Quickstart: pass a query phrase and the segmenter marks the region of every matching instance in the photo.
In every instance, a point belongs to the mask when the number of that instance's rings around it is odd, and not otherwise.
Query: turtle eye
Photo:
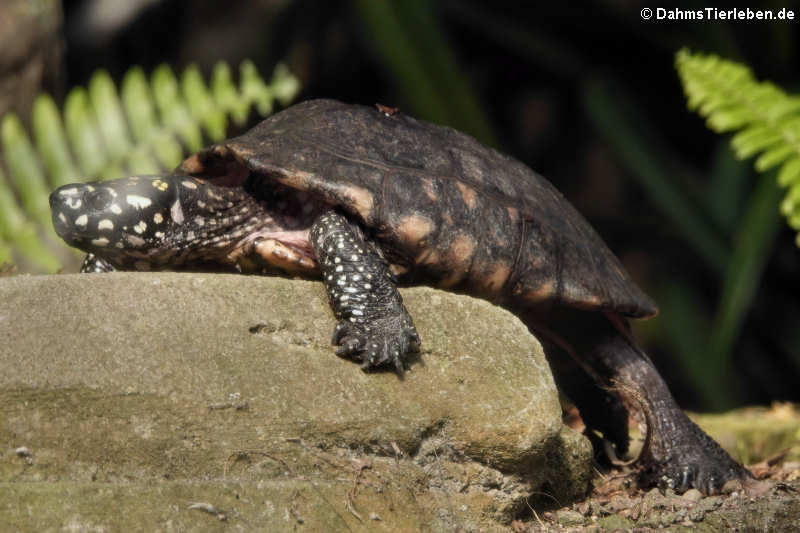
[[[106,210],[113,200],[113,195],[106,189],[100,189],[90,192],[87,196],[86,200],[91,208],[100,211]]]

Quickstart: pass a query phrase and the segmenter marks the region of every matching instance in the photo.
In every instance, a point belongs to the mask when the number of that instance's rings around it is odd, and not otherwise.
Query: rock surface
[[[201,531],[205,530],[328,531],[506,531],[512,519],[527,514],[528,503],[543,494],[564,504],[582,497],[589,483],[591,449],[585,439],[562,426],[556,390],[539,344],[515,317],[483,301],[422,288],[401,291],[423,339],[423,351],[402,380],[392,373],[363,374],[354,363],[335,357],[329,342],[334,322],[321,284],[272,278],[195,274],[115,274],[86,276],[73,275],[0,278],[0,511],[0,523],[17,530]]]

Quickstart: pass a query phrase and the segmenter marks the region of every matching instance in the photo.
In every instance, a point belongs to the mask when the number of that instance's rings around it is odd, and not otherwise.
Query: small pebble
[[[22,446],[15,449],[15,454],[19,457],[24,458],[25,462],[29,465],[33,465],[33,456],[31,451],[26,447]]]
[[[16,448],[15,452],[17,456],[22,457],[29,457],[32,455],[30,451],[27,447],[21,446],[23,447],[20,447]]]
[[[730,494],[738,492],[742,490],[743,486],[741,480],[736,479],[732,479],[726,482],[722,488],[722,494]]]
[[[563,526],[570,527],[578,526],[583,525],[584,521],[584,517],[578,512],[566,509],[556,511],[556,518],[557,522]]]
[[[697,489],[693,488],[686,491],[681,497],[686,500],[693,501],[699,501],[702,497],[702,493]]]

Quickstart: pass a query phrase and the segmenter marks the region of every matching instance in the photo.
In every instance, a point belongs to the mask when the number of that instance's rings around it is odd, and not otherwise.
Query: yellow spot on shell
[[[424,249],[416,256],[414,260],[415,264],[420,265],[435,265],[441,263],[441,258],[438,252],[429,247]]]
[[[466,206],[470,209],[474,209],[476,206],[476,191],[472,188],[458,181],[456,184],[461,194],[463,200]]]
[[[374,203],[373,194],[366,189],[359,187],[348,187],[345,192],[345,196],[352,202],[352,204],[363,220],[368,221],[370,220]]]
[[[516,295],[521,295],[523,299],[532,302],[537,302],[551,299],[556,296],[555,286],[552,281],[547,281],[536,287],[524,287],[518,284],[515,288],[514,293]]]
[[[451,274],[440,281],[439,286],[446,288],[457,284],[464,278],[470,269],[477,244],[473,238],[464,234],[459,234],[453,241],[448,250],[446,260]]]
[[[434,226],[433,221],[426,217],[415,215],[410,215],[402,218],[397,226],[397,232],[400,239],[405,243],[411,246],[424,246],[424,240],[432,233]]]
[[[152,185],[157,189],[161,191],[166,191],[169,187],[169,186],[168,182],[166,182],[160,179],[156,179],[152,181]]]
[[[426,195],[432,202],[436,202],[438,200],[438,196],[434,188],[433,182],[429,179],[426,178],[422,180],[422,188]]]
[[[489,265],[481,272],[481,279],[477,281],[483,286],[484,290],[490,293],[496,293],[502,288],[508,279],[511,273],[511,269],[507,264],[499,263],[496,263]]]

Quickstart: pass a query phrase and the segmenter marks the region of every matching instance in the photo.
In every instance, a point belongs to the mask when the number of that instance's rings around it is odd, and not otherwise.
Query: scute
[[[298,104],[269,118],[244,135],[193,156],[203,158],[213,153],[235,158],[254,171],[293,187],[317,193],[359,218],[364,225],[382,232],[404,218],[392,212],[386,195],[398,179],[416,205],[404,204],[405,216],[424,217],[437,203],[448,202],[445,218],[456,220],[481,215],[465,213],[480,202],[501,208],[519,227],[499,227],[499,232],[521,232],[525,239],[509,292],[523,304],[550,301],[583,308],[612,310],[633,317],[653,316],[658,311],[654,303],[630,279],[615,256],[586,221],[550,183],[517,160],[485,146],[469,136],[450,128],[420,121],[400,113],[389,116],[372,107],[351,105],[331,100],[314,100]],[[408,256],[447,257],[447,250],[429,250],[406,243]],[[452,189],[458,200],[442,198],[440,191]],[[492,230],[471,224],[474,232]],[[196,162],[187,160],[183,167],[190,170]],[[467,230],[454,225],[442,231]],[[410,184],[418,183],[418,193]]]

